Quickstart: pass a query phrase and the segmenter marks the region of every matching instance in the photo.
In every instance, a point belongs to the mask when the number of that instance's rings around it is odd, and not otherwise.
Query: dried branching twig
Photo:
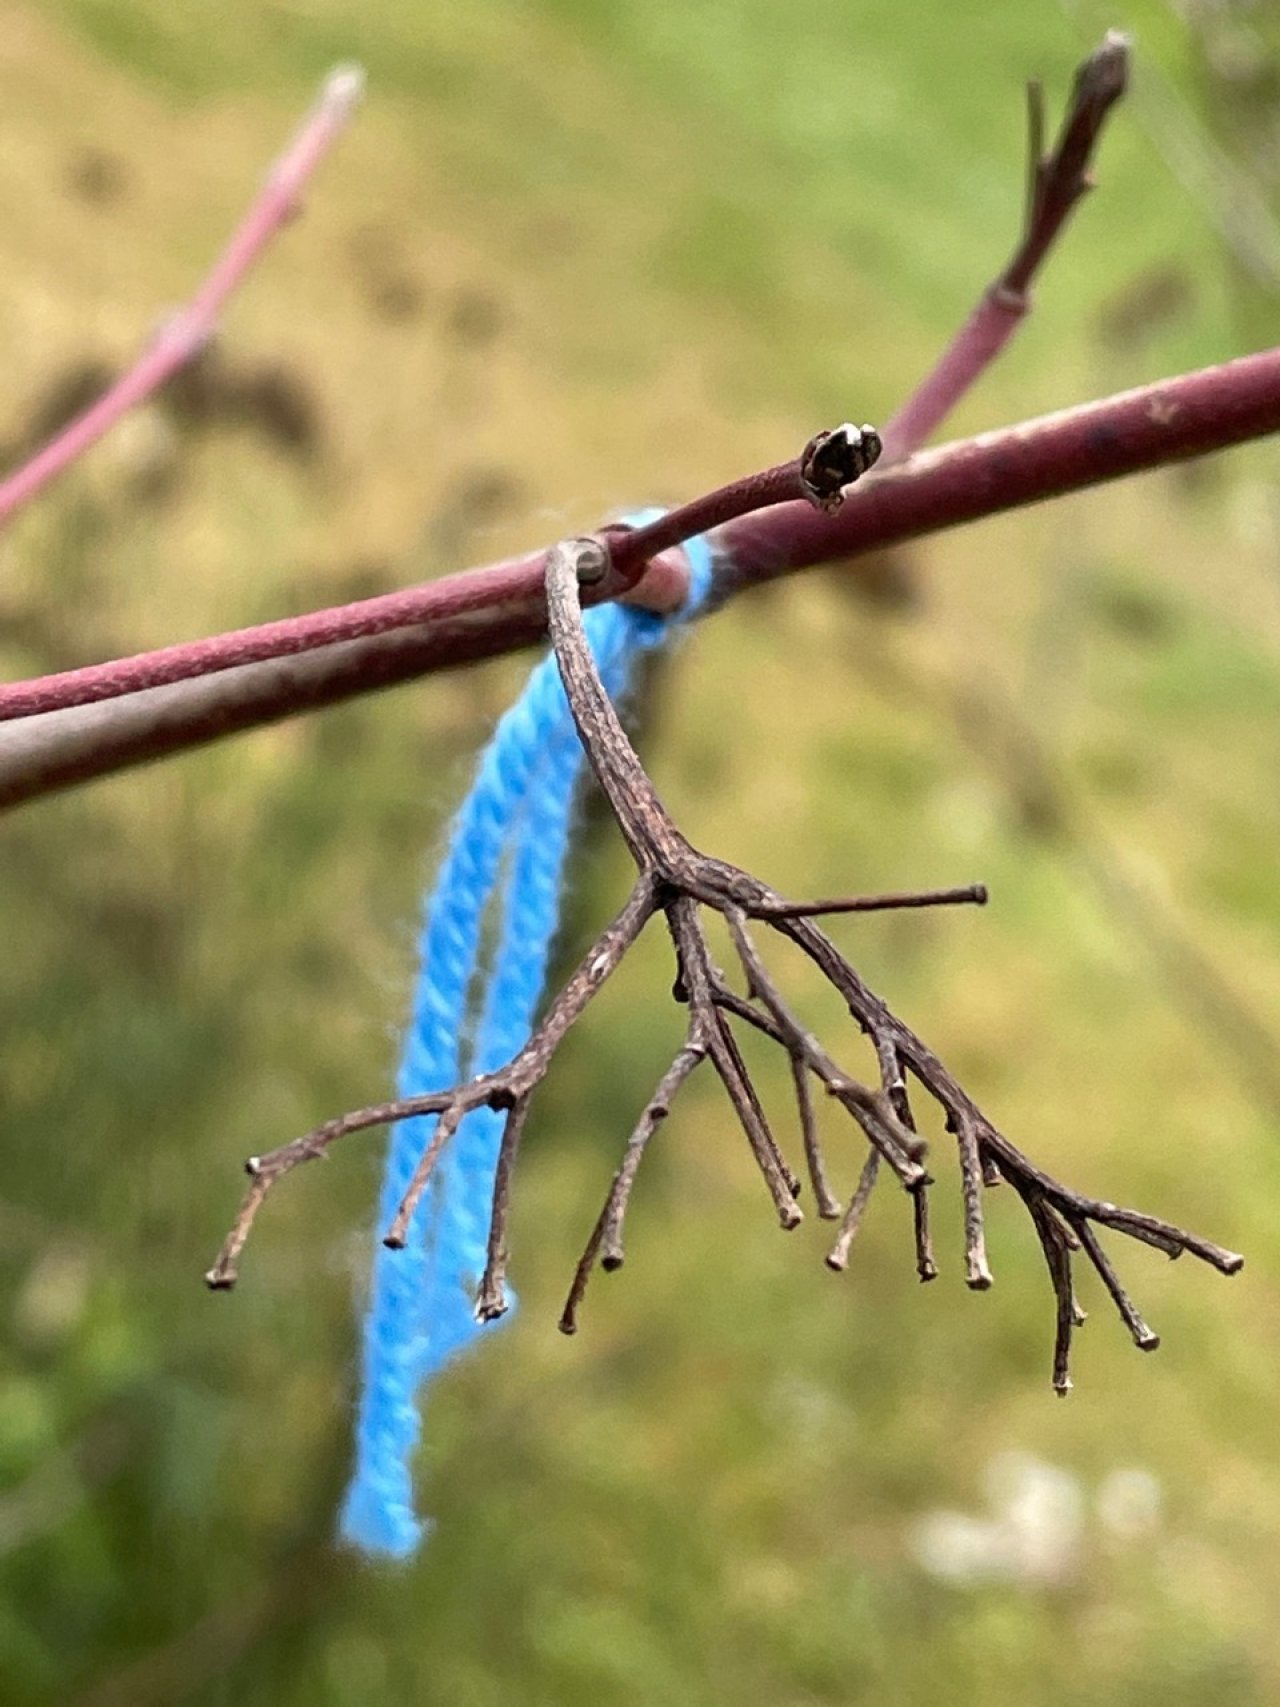
[[[503,1068],[452,1089],[357,1111],[248,1164],[252,1180],[233,1229],[206,1280],[215,1289],[233,1286],[246,1236],[268,1191],[285,1174],[353,1131],[428,1112],[440,1119],[384,1242],[398,1247],[442,1149],[468,1111],[483,1106],[508,1111],[495,1180],[487,1263],[476,1306],[488,1320],[504,1312],[511,1180],[529,1103],[564,1036],[655,914],[663,914],[678,969],[673,993],[689,1014],[684,1041],[638,1121],[574,1275],[560,1326],[573,1333],[591,1271],[621,1266],[626,1209],[644,1151],[681,1085],[707,1060],[728,1092],[781,1227],[790,1229],[800,1222],[799,1184],[764,1111],[729,1022],[746,1021],[786,1051],[795,1074],[807,1167],[819,1214],[837,1215],[809,1098],[811,1077],[849,1114],[868,1144],[867,1160],[827,1262],[841,1269],[883,1164],[915,1198],[917,1267],[923,1280],[937,1273],[927,1226],[925,1147],[912,1118],[905,1082],[908,1074],[938,1103],[957,1142],[962,1183],[967,1285],[978,1290],[991,1286],[983,1221],[983,1193],[1003,1178],[1025,1202],[1045,1253],[1058,1305],[1053,1385],[1066,1392],[1071,1329],[1082,1319],[1073,1289],[1071,1257],[1081,1251],[1097,1270],[1137,1343],[1147,1350],[1157,1342],[1129,1300],[1096,1236],[1096,1226],[1124,1233],[1176,1257],[1187,1250],[1227,1274],[1240,1269],[1242,1257],[1161,1220],[1077,1193],[1044,1173],[995,1128],[927,1046],[873,993],[814,919],[818,915],[886,906],[986,900],[982,888],[863,900],[791,903],[747,872],[699,851],[680,832],[656,795],[599,680],[581,625],[581,587],[598,583],[610,570],[608,545],[582,538],[553,547],[546,562],[546,598],[553,648],[584,749],[638,869],[635,885],[625,906],[588,952],[522,1050]],[[881,1084],[870,1088],[839,1064],[793,1012],[768,970],[751,934],[753,925],[764,925],[795,943],[834,987],[875,1049]],[[734,989],[713,958],[700,914],[705,909],[725,918],[746,991]],[[827,507],[838,501],[852,465],[844,461],[820,478],[812,500]]]
[[[800,1184],[773,1132],[734,1035],[733,1020],[758,1030],[787,1054],[795,1087],[806,1170],[819,1215],[841,1223],[827,1263],[842,1269],[885,1165],[912,1196],[917,1273],[935,1277],[924,1152],[907,1093],[911,1079],[938,1104],[958,1148],[968,1286],[991,1286],[983,1219],[984,1192],[1006,1179],[1025,1204],[1041,1243],[1058,1304],[1053,1385],[1067,1391],[1071,1331],[1084,1319],[1073,1289],[1072,1257],[1084,1253],[1140,1347],[1158,1343],[1120,1283],[1095,1229],[1108,1226],[1176,1257],[1186,1250],[1230,1274],[1242,1258],[1161,1220],[1078,1194],[1043,1173],[991,1124],[923,1042],[868,988],[815,919],[840,912],[986,901],[982,888],[793,904],[751,875],[693,848],[662,807],[602,687],[581,628],[581,603],[628,594],[659,609],[681,601],[684,565],[663,553],[713,529],[726,565],[716,597],[770,577],[1260,435],[1280,426],[1280,350],[936,451],[871,483],[839,517],[846,490],[881,457],[888,466],[916,450],[998,353],[1029,306],[1028,286],[1089,183],[1089,162],[1108,112],[1126,85],[1128,43],[1113,33],[1081,67],[1058,140],[1045,154],[1041,93],[1030,91],[1031,173],[1025,229],[1013,256],[935,367],[884,431],[846,426],[815,436],[797,459],[731,483],[641,528],[566,542],[547,552],[376,599],[0,689],[0,807],[257,723],[531,642],[546,622],[582,743],[638,869],[632,895],[557,996],[523,1049],[504,1067],[451,1089],[354,1111],[246,1165],[252,1183],[207,1283],[228,1289],[258,1210],[277,1181],[348,1134],[421,1114],[437,1122],[384,1241],[400,1247],[440,1156],[466,1115],[482,1106],[505,1111],[478,1314],[486,1320],[504,1312],[511,1185],[531,1098],[564,1037],[655,914],[663,915],[677,961],[676,997],[689,1014],[684,1041],[638,1120],[575,1273],[560,1325],[572,1333],[592,1269],[623,1264],[625,1212],[644,1152],[684,1082],[708,1060],[728,1093],[782,1227],[798,1224]],[[197,351],[230,293],[282,221],[358,95],[358,75],[337,73],[193,303],[103,398],[0,486],[0,520],[26,501]],[[875,1052],[879,1084],[871,1088],[841,1066],[791,1010],[751,935],[761,925],[793,941],[839,993]],[[854,1120],[867,1149],[844,1217],[830,1185],[811,1093],[813,1080]],[[723,916],[746,990],[737,990],[713,960],[701,912]]]

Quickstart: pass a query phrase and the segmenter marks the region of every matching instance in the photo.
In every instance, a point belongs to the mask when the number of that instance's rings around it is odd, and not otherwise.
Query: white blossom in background
[[[1080,1479],[1070,1472],[1027,1453],[1005,1452],[990,1459],[984,1478],[987,1511],[985,1516],[938,1508],[912,1524],[907,1543],[918,1565],[932,1577],[967,1586],[994,1581],[1010,1581],[1032,1586],[1057,1586],[1076,1579],[1084,1572],[1091,1551],[1086,1494]],[[1162,1498],[1160,1483],[1149,1471],[1126,1466],[1107,1473],[1091,1502],[1098,1526],[1111,1541],[1136,1542],[1150,1536],[1160,1525]]]
[[[988,1465],[985,1478],[988,1498],[1004,1535],[1011,1576],[1028,1582],[1059,1583],[1073,1576],[1082,1558],[1084,1543],[1084,1499],[1079,1479],[1067,1471],[1028,1454],[1010,1452],[997,1455]]]
[[[1009,1573],[1007,1551],[998,1525],[957,1511],[939,1509],[925,1515],[913,1525],[910,1538],[911,1549],[919,1565],[932,1577],[967,1585],[1008,1578]]]
[[[1137,1541],[1149,1537],[1159,1529],[1162,1517],[1163,1493],[1158,1479],[1148,1471],[1133,1466],[1112,1470],[1103,1480],[1096,1495],[1096,1508],[1099,1521],[1108,1534],[1122,1541]]]

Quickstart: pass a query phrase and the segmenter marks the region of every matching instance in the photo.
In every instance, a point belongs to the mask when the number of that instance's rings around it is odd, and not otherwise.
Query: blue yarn
[[[558,921],[560,894],[583,755],[553,655],[535,667],[521,696],[500,721],[457,819],[426,912],[412,1017],[396,1086],[401,1097],[423,1094],[500,1067],[522,1047],[532,1029]],[[403,1251],[376,1250],[363,1346],[363,1381],[356,1433],[356,1463],[341,1515],[341,1536],[369,1553],[403,1559],[413,1554],[427,1530],[413,1505],[412,1461],[421,1433],[419,1392],[450,1358],[497,1325],[477,1322],[472,1301],[484,1269],[493,1180],[505,1115],[483,1108],[467,1116],[443,1154],[411,1224]],[[708,542],[697,537],[684,545],[691,570],[690,595],[681,610],[666,617],[611,603],[586,612],[584,628],[605,687],[615,701],[625,693],[635,661],[699,611],[711,588],[712,558]],[[390,1136],[379,1210],[381,1226],[393,1218],[435,1125],[435,1116],[399,1122]],[[472,1049],[463,1050],[485,918],[501,880],[501,927]],[[647,512],[630,520],[638,526],[662,512]]]

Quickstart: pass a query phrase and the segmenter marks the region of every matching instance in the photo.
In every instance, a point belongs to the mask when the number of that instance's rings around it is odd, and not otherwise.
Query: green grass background
[[[235,1295],[210,1299],[199,1281],[235,1204],[239,1160],[385,1088],[405,1013],[420,892],[474,754],[522,676],[518,660],[418,685],[19,811],[0,824],[5,950],[0,960],[0,1672],[5,1703],[458,1704],[1065,1706],[1274,1702],[1279,1692],[1280,898],[1280,589],[1274,449],[1263,446],[926,542],[895,563],[916,596],[896,613],[868,600],[858,570],[823,571],[742,601],[696,633],[654,687],[644,747],[688,833],[796,894],[986,879],[986,913],[847,922],[841,941],[1018,1142],[1071,1182],[1188,1222],[1249,1254],[1238,1282],[1134,1248],[1121,1259],[1165,1346],[1142,1360],[1095,1295],[1068,1403],[1049,1392],[1052,1302],[1030,1230],[1002,1193],[990,1205],[994,1292],[964,1292],[953,1164],[938,1132],[941,1281],[915,1285],[905,1203],[883,1187],[847,1276],[824,1270],[820,1228],[782,1238],[715,1085],[694,1081],[641,1177],[625,1273],[596,1283],[574,1342],[553,1321],[620,1145],[679,1032],[656,933],[565,1047],[530,1128],[514,1231],[518,1317],[433,1389],[419,1481],[436,1533],[412,1568],[372,1570],[331,1545],[351,1435],[357,1326],[380,1147],[376,1138],[291,1181],[265,1214]],[[1074,63],[1106,23],[1137,32],[1140,76],[1023,334],[951,426],[972,430],[1243,351],[1271,335],[1277,294],[1221,224],[1225,196],[1263,252],[1272,240],[1265,76],[1242,95],[1222,39],[1270,64],[1266,14],[1194,25],[1157,0],[1089,7],[714,0],[369,0],[49,0],[11,7],[0,42],[0,435],[15,456],[52,390],[85,363],[119,364],[193,286],[326,66],[355,57],[369,68],[370,101],[224,326],[219,372],[274,380],[315,425],[304,455],[232,402],[163,401],[122,426],[0,543],[0,669],[23,676],[418,580],[779,459],[830,419],[883,419],[927,365],[1012,243],[1022,199],[1022,80],[1043,76],[1055,113]],[[921,1563],[918,1526],[939,1508],[982,1515],[993,1462],[1029,1453],[1076,1478],[1084,1513],[1077,1551],[1054,1572],[948,1582]],[[594,832],[574,873],[568,952],[618,901],[627,865],[612,837]],[[1126,1467],[1157,1479],[1161,1513],[1140,1537],[1107,1530],[1095,1493]],[[840,1039],[839,1007],[785,959],[778,968],[802,1010]],[[1208,196],[1169,136],[1226,173]],[[786,1073],[762,1056],[761,1086],[785,1119]],[[846,1190],[858,1149],[833,1127],[830,1146]]]

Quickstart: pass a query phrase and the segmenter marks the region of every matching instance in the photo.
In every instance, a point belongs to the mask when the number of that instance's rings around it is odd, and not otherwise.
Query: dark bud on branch
[[[882,441],[873,426],[844,423],[835,429],[817,434],[806,446],[800,458],[800,477],[805,494],[815,506],[827,513],[835,513],[843,504],[844,490],[872,467],[881,455]]]

